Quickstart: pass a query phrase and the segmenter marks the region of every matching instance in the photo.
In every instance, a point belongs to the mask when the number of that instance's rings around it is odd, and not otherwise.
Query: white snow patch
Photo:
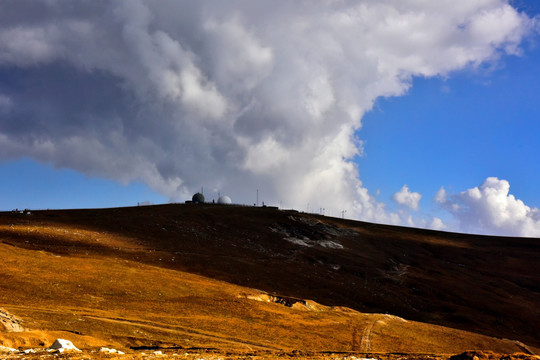
[[[6,353],[13,352],[17,352],[18,350],[16,349],[3,346],[0,345],[0,353]]]
[[[318,244],[319,245],[326,248],[339,249],[343,249],[344,247],[340,244],[336,242],[332,241],[319,241]]]
[[[305,241],[304,240],[292,237],[286,237],[284,239],[292,243],[303,246],[307,247],[311,247],[314,245],[309,244]]]
[[[285,237],[284,240],[288,241],[297,245],[308,247],[320,246],[325,248],[340,249],[344,249],[343,245],[340,244],[334,241],[326,240],[312,240],[308,238],[305,237],[302,239],[297,238],[293,237]]]
[[[125,354],[124,352],[117,350],[113,348],[101,347],[99,350],[99,352],[106,353],[114,354],[118,354],[122,355]]]
[[[48,348],[52,350],[58,350],[56,351],[62,352],[70,350],[77,351],[81,351],[77,348],[76,348],[72,342],[68,340],[62,339],[56,339],[54,343]]]

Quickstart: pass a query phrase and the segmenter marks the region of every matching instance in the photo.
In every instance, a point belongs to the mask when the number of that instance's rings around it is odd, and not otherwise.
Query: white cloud
[[[6,1],[0,16],[0,75],[9,78],[1,93],[10,103],[9,112],[0,112],[0,155],[2,159],[26,156],[90,174],[124,181],[141,180],[174,200],[185,196],[202,186],[228,193],[238,202],[253,203],[254,190],[260,188],[267,201],[303,209],[307,203],[335,215],[346,209],[349,217],[388,223],[409,223],[409,217],[391,212],[370,194],[359,178],[359,168],[350,160],[361,153],[361,141],[355,138],[363,115],[379,96],[400,96],[408,91],[413,76],[436,76],[495,59],[502,52],[515,54],[534,21],[518,13],[503,0],[447,0],[434,2],[375,0],[322,2],[309,0],[268,2],[247,0],[217,1],[165,0],[158,2],[138,0],[115,2],[97,0],[83,3],[60,0],[54,4],[38,0],[30,2]],[[409,192],[400,202],[414,209],[418,207],[418,195]],[[34,88],[23,88],[33,79]]]
[[[422,196],[420,193],[410,191],[407,185],[404,185],[401,190],[395,193],[392,198],[396,203],[400,205],[405,206],[413,210],[418,210],[419,206],[419,202]]]
[[[0,93],[0,111],[8,111],[9,109],[13,104],[11,98]]]
[[[203,26],[203,31],[210,35],[206,44],[206,48],[211,48],[214,56],[209,59],[212,63],[212,75],[216,80],[218,84],[229,87],[229,91],[233,91],[236,93],[241,93],[254,88],[266,77],[270,74],[274,63],[274,53],[271,47],[263,44],[253,31],[245,28],[238,17],[235,16],[220,23],[214,19],[208,19]]]
[[[2,52],[0,52],[0,62],[9,63],[14,62],[20,64],[30,64],[49,61],[59,55],[53,44],[52,38],[56,37],[57,30],[53,25],[43,28],[33,28],[31,27],[6,29],[0,33],[0,42],[2,45]]]
[[[540,210],[536,208],[531,208],[509,193],[510,185],[507,180],[501,180],[495,177],[488,177],[480,187],[475,187],[451,196],[441,196],[441,189],[435,199],[449,212],[456,218],[462,231],[496,235],[540,237]]]
[[[431,229],[436,230],[444,230],[448,228],[440,218],[434,217],[428,227]]]
[[[441,187],[436,194],[434,198],[435,201],[439,203],[445,203],[447,200],[447,193],[443,186]]]

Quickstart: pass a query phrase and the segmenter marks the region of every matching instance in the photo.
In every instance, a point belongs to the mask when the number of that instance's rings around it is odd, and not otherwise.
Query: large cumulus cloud
[[[253,203],[257,187],[265,201],[304,209],[306,202],[313,208],[325,207],[330,215],[347,208],[349,216],[375,221],[400,222],[399,215],[388,213],[384,204],[376,201],[362,184],[353,158],[363,151],[357,135],[363,113],[370,110],[376,97],[402,95],[408,90],[413,76],[436,76],[494,59],[502,53],[519,54],[519,45],[533,23],[502,0],[400,1],[389,0],[339,1],[159,1],[88,1],[54,0],[26,2],[3,0],[0,15],[0,154],[2,160],[25,156],[64,167],[125,182],[141,180],[172,199],[184,199],[201,186],[230,194],[238,202]]]

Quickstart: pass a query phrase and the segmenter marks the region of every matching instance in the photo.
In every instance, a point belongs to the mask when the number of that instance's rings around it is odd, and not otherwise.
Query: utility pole
[[[259,191],[257,188],[256,192],[257,196],[256,194],[256,205],[258,208],[259,200]]]

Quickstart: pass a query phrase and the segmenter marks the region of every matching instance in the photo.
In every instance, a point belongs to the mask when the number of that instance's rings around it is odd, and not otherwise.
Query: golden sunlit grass
[[[27,327],[49,330],[62,329],[99,337],[104,327],[118,328],[117,337],[134,337],[150,345],[156,343],[170,343],[184,346],[209,347],[223,346],[232,347],[284,349],[311,347],[331,350],[335,343],[343,345],[349,340],[341,341],[332,338],[333,329],[339,335],[352,319],[321,313],[313,314],[309,311],[292,309],[277,304],[256,302],[239,295],[255,291],[186,273],[133,263],[125,260],[110,260],[87,258],[73,258],[0,245],[0,251],[6,260],[0,266],[1,273],[5,275],[1,285],[4,290],[0,295],[0,301],[4,306],[23,318]]]

